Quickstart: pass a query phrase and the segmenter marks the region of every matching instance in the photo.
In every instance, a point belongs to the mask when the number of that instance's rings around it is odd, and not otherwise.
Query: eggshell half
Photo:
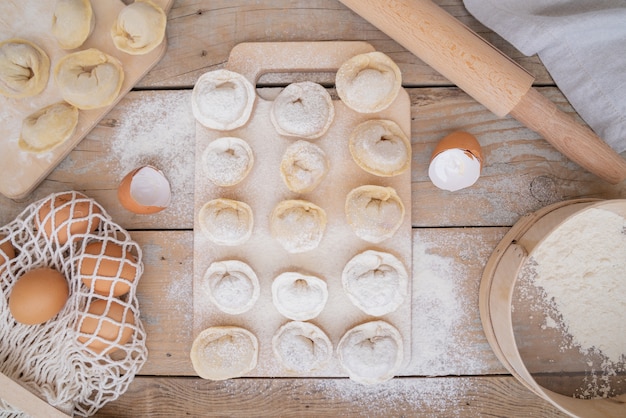
[[[440,189],[451,191],[456,191],[471,186],[478,180],[482,168],[483,156],[480,145],[474,136],[464,131],[456,131],[446,136],[437,144],[431,156],[428,174],[433,184]]]
[[[99,218],[93,215],[101,212],[99,208],[95,205],[85,196],[79,193],[68,192],[51,197],[42,204],[35,219],[36,227],[44,233],[48,240],[53,241],[56,239],[59,245],[65,244],[71,236],[92,233],[98,228],[100,222]]]
[[[83,314],[80,324],[78,341],[86,347],[99,354],[109,354],[116,351],[130,340],[134,332],[135,319],[131,310],[127,310],[121,303],[113,300],[108,301],[103,299],[96,299],[88,307],[87,312]]]
[[[120,245],[111,241],[95,241],[88,244],[81,255],[80,264],[80,271],[81,279],[85,285],[96,293],[106,296],[112,295],[116,297],[127,293],[137,276],[136,259],[130,252]]]
[[[481,168],[482,166],[483,156],[481,147],[475,136],[465,131],[455,131],[441,139],[435,148],[431,156],[431,160],[440,153],[446,150],[456,148],[469,152],[481,162]]]
[[[122,181],[118,189],[118,199],[123,207],[132,212],[138,214],[153,214],[161,211],[168,207],[171,199],[171,195],[170,184],[161,171],[151,166],[145,166],[136,169],[127,174]]]
[[[69,295],[69,287],[66,279],[61,273],[54,269],[50,268],[37,268],[22,275],[14,285],[9,298],[9,309],[15,320],[23,324],[30,325],[40,324],[45,322],[52,318],[61,311],[67,300]]]

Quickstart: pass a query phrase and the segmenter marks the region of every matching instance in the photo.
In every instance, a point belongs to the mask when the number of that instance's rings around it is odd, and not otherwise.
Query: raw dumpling
[[[213,242],[220,245],[235,246],[245,242],[251,237],[253,226],[253,215],[251,207],[247,204],[240,201],[223,198],[218,198],[208,202],[199,210],[199,221],[201,229],[208,237]]]
[[[411,158],[411,143],[400,127],[394,122],[390,120],[377,119],[369,120],[358,125],[351,134],[349,141],[350,152],[355,162],[364,170],[375,175],[388,177],[400,174],[410,168]]]
[[[319,369],[327,363],[332,356],[333,348],[328,336],[318,327],[308,322],[293,321],[285,324],[276,332],[272,339],[272,348],[276,357],[285,370],[292,373],[298,374],[311,372]]]
[[[353,189],[348,195],[346,199],[345,210],[348,222],[358,237],[372,243],[379,243],[393,236],[402,223],[405,213],[404,206],[400,198],[392,187],[387,187],[371,185],[365,185]]]
[[[235,185],[242,181],[248,174],[252,168],[254,161],[253,152],[250,146],[242,139],[235,137],[222,137],[211,142],[204,151],[202,158],[203,165],[205,173],[209,180],[218,186],[226,187]]]
[[[233,326],[217,326],[205,329],[195,339],[192,346],[190,356],[194,369],[201,378],[213,380],[222,380],[239,377],[254,369],[257,363],[259,347],[257,337],[246,329]]]
[[[208,285],[210,299],[220,310],[226,313],[235,315],[247,312],[256,302],[260,294],[260,288],[259,281],[255,272],[249,265],[241,261],[235,260],[226,260],[211,263],[204,276],[205,284]]]
[[[95,48],[88,49],[69,54],[60,59],[55,68],[54,74],[56,82],[62,96],[66,101],[80,109],[95,109],[110,105],[118,98],[124,79],[124,71],[119,60]]]
[[[64,49],[72,49],[80,47],[92,33],[95,25],[95,17],[90,0],[57,0],[52,19],[52,34],[56,39],[60,47]]]
[[[52,149],[67,140],[74,132],[78,122],[79,112],[77,108],[65,102],[59,102],[48,106],[30,115],[23,121],[18,146],[25,151],[42,153]]]
[[[324,234],[327,220],[326,214],[324,210],[318,206],[310,202],[302,200],[286,200],[279,203],[272,212],[270,220],[270,228],[272,236],[281,244],[284,249],[290,253],[299,253],[315,249],[319,244]]]
[[[368,250],[353,257],[346,265],[342,273],[342,282],[343,288],[352,303],[368,315],[381,316],[395,311],[402,303],[408,293],[409,276],[403,263],[392,254],[373,250]]]
[[[47,54],[39,47],[33,43],[22,39],[11,39],[0,43],[0,93],[11,98],[23,98],[33,96],[42,92],[45,88],[48,82],[50,70],[50,60]]]
[[[276,277],[272,283],[272,299],[275,307],[281,314],[290,319],[303,321],[312,319],[318,316],[326,304],[328,297],[327,283],[319,278],[314,276],[306,275],[295,272],[285,272]]]
[[[243,75],[224,69],[204,73],[197,81],[192,92],[192,111],[197,121],[207,128],[226,131],[235,129],[247,123],[250,117],[256,97],[254,86]]]
[[[327,172],[329,167],[328,160],[325,153],[319,146],[304,140],[299,140],[288,147],[283,155],[280,166],[281,177],[288,188],[292,191],[298,193],[304,193],[309,192],[316,188],[321,182]]]
[[[394,61],[381,52],[375,51],[354,56],[342,64],[336,75],[336,84],[337,94],[348,107],[360,113],[373,113],[381,111],[390,106],[396,98],[401,88],[401,73]]]
[[[399,369],[402,363],[404,353],[402,336],[398,330],[387,322],[378,320],[365,323],[348,330],[341,339],[338,345],[337,351],[340,363],[349,375],[350,379],[362,384],[374,384],[383,382],[392,378]]]
[[[290,84],[278,95],[272,104],[270,115],[271,120],[278,133],[282,135],[311,139],[319,138],[328,130],[334,118],[334,106],[330,95],[322,85],[313,82],[305,81]]]
[[[167,17],[162,8],[148,0],[135,0],[134,3],[129,4],[121,10],[111,29],[111,35],[116,48],[126,53],[133,55],[140,55],[145,54],[151,51],[161,44],[164,38],[166,29]]]

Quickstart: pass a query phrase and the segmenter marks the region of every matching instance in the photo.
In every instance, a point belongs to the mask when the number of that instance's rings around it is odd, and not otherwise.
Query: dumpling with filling
[[[124,7],[120,12],[111,29],[111,35],[114,44],[119,50],[132,55],[140,55],[147,54],[161,44],[165,36],[167,17],[163,9],[151,1],[147,0],[136,0]]]
[[[345,209],[348,223],[358,237],[372,243],[379,243],[393,236],[402,223],[405,213],[404,205],[394,188],[374,185],[364,185],[351,190],[346,198]]]
[[[203,153],[202,160],[204,171],[208,179],[218,186],[225,187],[236,185],[242,181],[252,169],[254,162],[254,156],[251,148],[246,141],[237,137],[221,137],[211,142],[207,147]]]
[[[318,138],[325,134],[332,123],[335,112],[331,96],[325,88],[316,82],[305,81],[290,84],[278,95],[272,104],[270,115],[271,120],[277,132],[282,135],[310,139]]]
[[[337,352],[341,366],[346,370],[350,379],[358,383],[369,385],[384,382],[391,379],[399,370],[402,363],[404,354],[403,339],[399,331],[393,325],[381,320],[376,320],[359,325],[347,331],[338,343]]]
[[[0,43],[0,93],[7,97],[14,98],[22,98],[34,96],[42,92],[47,85],[49,77],[50,67],[50,60],[48,55],[37,45],[29,41],[22,39],[10,39]]]
[[[327,220],[326,212],[320,207],[308,201],[302,200],[283,200],[274,209],[271,214],[270,221],[270,228],[271,234],[281,245],[288,253],[300,253],[312,250],[317,248],[324,234],[326,226]]]
[[[359,124],[353,131],[349,139],[349,149],[353,159],[359,167],[368,172],[375,175],[387,177],[398,175],[409,169],[411,161],[411,143],[400,127],[394,121],[381,119],[373,119]]]
[[[292,191],[298,193],[306,193],[312,191],[321,183],[329,168],[328,158],[323,150],[315,144],[304,140],[300,140],[293,143],[285,150],[280,165],[280,170],[281,176],[286,186]]]
[[[381,52],[375,51],[357,55],[343,63],[336,74],[336,84],[337,94],[348,107],[360,113],[374,113],[384,110],[392,104],[400,91],[402,82],[400,70],[395,62]]]
[[[345,266],[341,275],[343,288],[351,302],[368,315],[381,316],[395,311],[403,302],[408,292],[409,284],[409,276],[404,264],[392,254],[373,250],[368,250],[353,257]]]
[[[274,354],[284,369],[288,372],[296,374],[308,373],[319,369],[325,365],[330,359],[333,353],[332,343],[326,334],[318,327],[312,323],[297,321],[292,321],[281,326],[272,338],[272,347]]]
[[[225,198],[217,198],[206,203],[200,210],[198,215],[199,219],[200,228],[212,242],[220,245],[233,246],[242,244],[248,240],[252,234],[253,224],[253,213],[251,207],[244,202]]]
[[[53,14],[51,32],[56,39],[60,47],[64,49],[74,49],[80,47],[92,33],[95,26],[95,17],[90,0],[57,0]]]
[[[315,276],[302,274],[297,272],[284,272],[275,278],[272,283],[272,301],[277,310],[284,316],[290,319],[303,321],[312,319],[318,316],[325,307],[328,297],[327,285],[325,281]]]
[[[238,128],[246,124],[250,118],[256,98],[255,88],[243,75],[229,70],[221,69],[208,72],[199,77],[192,91],[191,101],[193,114],[197,121],[206,127],[211,129],[227,131]]]
[[[23,120],[18,145],[22,150],[31,152],[42,153],[51,150],[64,142],[72,136],[78,123],[79,112],[77,108],[66,102],[59,102],[45,107],[30,115]]]
[[[117,59],[95,48],[90,48],[69,54],[60,59],[55,67],[54,74],[56,83],[64,100],[82,110],[101,108],[112,104],[119,96],[124,80],[124,72],[121,62]]]
[[[205,273],[204,278],[205,283],[208,287],[210,300],[223,312],[234,315],[244,313],[251,309],[259,298],[260,292],[260,287],[258,277],[252,268],[247,264],[238,260],[225,260],[212,262]]]

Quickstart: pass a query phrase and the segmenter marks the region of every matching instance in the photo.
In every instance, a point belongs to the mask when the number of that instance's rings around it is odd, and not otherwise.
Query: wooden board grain
[[[26,197],[84,137],[147,72],[164,54],[167,46],[166,41],[149,53],[141,56],[131,56],[116,49],[111,38],[110,29],[119,12],[126,6],[119,0],[102,0],[92,2],[96,23],[92,34],[80,49],[96,48],[117,58],[123,63],[125,76],[120,95],[111,105],[94,110],[80,111],[78,125],[73,135],[62,144],[49,151],[40,154],[19,150],[18,142],[23,119],[37,110],[63,99],[53,79],[54,68],[59,59],[70,52],[60,48],[50,32],[50,28],[55,2],[42,2],[35,0],[12,1],[1,2],[0,39],[24,38],[40,46],[48,55],[51,61],[50,78],[43,92],[31,98],[15,99],[0,96],[0,118],[3,122],[0,128],[0,164],[10,175],[0,177],[0,193],[12,199],[20,199]],[[167,12],[173,4],[173,0],[159,0],[155,2]]]

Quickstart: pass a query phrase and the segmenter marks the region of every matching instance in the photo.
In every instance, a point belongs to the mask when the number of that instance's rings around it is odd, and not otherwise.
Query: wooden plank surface
[[[554,202],[582,197],[611,198],[626,197],[626,184],[609,185],[571,163],[540,137],[509,117],[499,119],[336,0],[266,0],[254,2],[239,0],[176,0],[168,16],[168,50],[162,61],[87,136],[29,197],[19,203],[0,196],[0,225],[10,222],[27,204],[58,190],[75,189],[97,199],[119,224],[128,229],[143,248],[145,269],[138,291],[149,352],[148,361],[125,395],[104,407],[96,416],[318,416],[331,414],[345,416],[565,416],[513,379],[493,354],[482,331],[478,307],[478,290],[482,269],[499,240],[521,216]],[[223,67],[232,47],[242,41],[300,41],[305,40],[365,40],[398,62],[411,103],[413,160],[412,167],[413,278],[414,294],[412,360],[407,369],[411,377],[397,379],[380,386],[364,387],[343,379],[239,379],[223,382],[207,382],[196,377],[188,356],[193,336],[192,276],[193,268],[193,189],[195,124],[190,109],[191,87],[201,73]],[[427,162],[436,143],[447,134],[460,128],[475,133],[485,152],[484,172],[475,186],[453,193],[436,189],[427,177]],[[136,216],[122,209],[116,198],[117,185],[127,172],[146,163],[162,169],[172,184],[173,198],[171,207],[157,215]],[[535,85],[564,111],[574,113],[537,57],[525,57],[470,16],[460,0],[436,0],[439,5],[486,38],[536,76]],[[574,390],[571,377],[554,373],[539,378],[541,383],[565,392]],[[266,88],[285,85],[294,78],[279,74],[261,79]],[[318,80],[332,86],[333,74],[320,74]],[[540,371],[544,365],[530,363],[529,368]]]

